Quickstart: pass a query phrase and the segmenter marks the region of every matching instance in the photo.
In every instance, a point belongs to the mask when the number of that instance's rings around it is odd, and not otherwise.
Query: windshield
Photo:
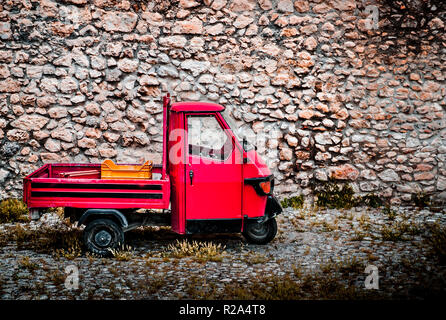
[[[243,145],[243,139],[246,139],[246,142],[243,147],[244,148],[246,152],[255,148],[254,147],[251,143],[249,143],[245,133],[243,129],[238,125],[237,125],[236,121],[233,116],[231,111],[230,108],[226,107],[222,114],[227,123],[231,129],[235,136],[242,145]]]

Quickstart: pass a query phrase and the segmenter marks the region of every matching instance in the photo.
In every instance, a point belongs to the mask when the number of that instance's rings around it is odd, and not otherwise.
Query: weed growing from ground
[[[387,216],[388,219],[392,221],[397,217],[398,213],[389,206],[385,206],[382,211],[383,214]]]
[[[298,210],[295,217],[298,219],[300,219],[304,220],[309,217],[314,216],[315,216],[318,210],[319,209],[315,206],[310,206],[304,205],[303,207]]]
[[[99,256],[91,252],[87,252],[86,255],[87,259],[88,259],[90,264],[92,264],[95,260],[99,258]]]
[[[265,263],[269,261],[269,258],[266,256],[262,254],[253,252],[249,252],[246,256],[245,262],[249,264],[250,265],[261,264]]]
[[[218,262],[222,261],[223,256],[225,252],[225,247],[220,244],[215,244],[211,242],[200,242],[194,241],[190,242],[186,240],[181,241],[177,240],[175,244],[171,244],[167,247],[167,251],[164,252],[164,257],[184,258],[185,257],[194,257],[194,259],[198,261],[203,262],[209,261]]]
[[[302,195],[298,195],[300,196],[289,197],[291,198],[286,198],[281,201],[281,205],[283,208],[287,208],[290,207],[294,209],[302,209],[304,204],[304,196]]]
[[[354,231],[355,235],[349,240],[354,241],[362,241],[365,237],[367,235],[362,232],[357,230],[356,230]]]
[[[108,249],[113,257],[117,260],[120,261],[128,261],[132,259],[134,255],[133,248],[130,246],[122,244],[121,246],[115,249],[111,248]]]
[[[330,232],[337,231],[339,227],[338,226],[337,222],[331,223],[327,221],[323,221],[322,223],[322,227],[323,227],[322,231],[326,232]]]
[[[157,276],[147,281],[144,289],[147,294],[153,294],[157,292],[163,287],[166,285],[166,280],[160,276]]]
[[[380,231],[382,238],[382,240],[387,241],[406,241],[411,239],[407,236],[413,237],[419,235],[421,231],[420,227],[412,223],[404,222],[394,222],[391,226],[383,225]]]
[[[186,299],[230,299],[253,300],[289,300],[312,299],[367,299],[379,297],[379,292],[367,290],[357,284],[362,284],[365,278],[364,270],[366,263],[358,258],[355,257],[337,262],[332,261],[322,264],[321,270],[309,273],[304,271],[301,267],[293,265],[292,273],[280,276],[276,275],[262,275],[241,281],[232,281],[223,285],[195,277],[190,278],[185,287]]]
[[[352,187],[348,184],[344,185],[340,187],[338,184],[328,182],[322,184],[316,188],[314,192],[317,198],[316,205],[320,207],[324,207],[332,209],[340,209],[342,208],[349,209],[353,207],[358,203],[358,199],[354,196],[354,192]]]
[[[360,197],[359,204],[374,208],[378,208],[382,206],[383,206],[384,202],[380,197],[373,193]]]
[[[25,203],[17,199],[12,198],[1,201],[0,206],[0,223],[21,222],[25,222],[29,221],[28,213],[29,213],[28,209]]]
[[[331,181],[318,184],[314,187],[313,191],[316,198],[316,205],[320,207],[332,209],[351,209],[352,207],[363,206],[378,208],[386,203],[377,195],[373,193],[367,194],[363,196],[356,196],[354,191],[350,184],[340,185]]]
[[[32,229],[25,228],[18,223],[10,232],[10,236],[16,243],[18,250],[34,250],[39,253],[46,253],[50,254],[59,249],[69,250],[71,248],[76,248],[79,244],[81,240],[81,231],[76,229],[67,228],[61,229],[50,227],[43,227],[31,230]]]
[[[422,192],[421,193],[413,194],[412,196],[412,200],[415,205],[420,208],[422,208],[429,207],[431,203],[430,198],[431,197],[427,194]]]
[[[18,261],[18,263],[20,267],[25,269],[31,271],[31,272],[39,268],[38,264],[32,262],[28,256],[22,256]]]
[[[56,249],[56,257],[63,257],[69,260],[72,260],[82,255],[82,249],[80,241],[78,239],[74,240],[70,247],[66,248]]]

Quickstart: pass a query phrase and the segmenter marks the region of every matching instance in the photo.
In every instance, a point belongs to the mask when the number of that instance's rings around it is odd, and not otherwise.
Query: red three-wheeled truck
[[[266,244],[275,237],[277,230],[275,216],[283,211],[273,193],[274,185],[273,176],[263,160],[258,155],[254,147],[238,135],[232,119],[222,105],[202,102],[182,102],[172,103],[168,94],[163,99],[163,151],[162,164],[153,165],[151,179],[129,178],[101,178],[101,164],[47,164],[24,178],[23,198],[29,208],[32,219],[38,219],[45,208],[64,207],[65,215],[85,226],[83,233],[85,247],[97,254],[104,255],[124,243],[124,232],[144,225],[170,225],[173,231],[179,234],[212,233],[242,233],[250,243]],[[161,210],[145,210],[141,209],[165,209]]]

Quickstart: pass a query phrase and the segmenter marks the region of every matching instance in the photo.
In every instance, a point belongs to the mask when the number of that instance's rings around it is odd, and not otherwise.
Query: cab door
[[[187,128],[186,149],[187,154],[185,167],[186,209],[186,233],[195,233],[240,232],[242,227],[242,153],[219,113],[190,113],[185,116],[185,128]]]

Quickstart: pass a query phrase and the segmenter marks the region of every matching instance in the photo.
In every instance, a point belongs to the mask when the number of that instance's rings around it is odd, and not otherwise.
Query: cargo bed
[[[115,209],[134,208],[159,209],[168,209],[170,198],[170,180],[161,165],[153,165],[153,179],[126,180],[122,179],[100,179],[101,164],[47,164],[24,178],[24,202],[31,208],[65,207],[84,208],[111,208]]]

